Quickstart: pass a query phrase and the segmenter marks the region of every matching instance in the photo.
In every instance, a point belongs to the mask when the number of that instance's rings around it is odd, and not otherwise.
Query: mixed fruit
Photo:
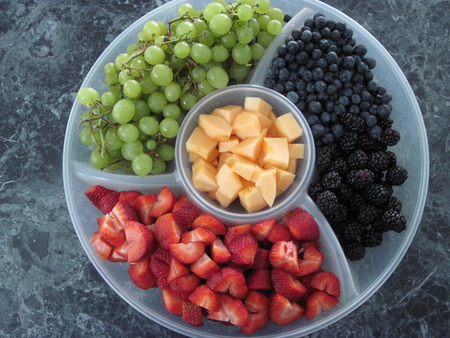
[[[204,325],[204,317],[212,321],[239,326],[242,332],[249,334],[263,328],[271,321],[278,325],[287,325],[304,316],[309,320],[339,304],[340,281],[333,273],[322,269],[322,263],[326,257],[320,252],[320,230],[317,223],[310,213],[300,208],[288,212],[279,222],[274,218],[251,224],[228,226],[212,214],[205,213],[183,195],[176,196],[169,188],[163,186],[157,194],[143,194],[137,191],[116,191],[97,185],[87,189],[86,197],[104,214],[97,219],[98,230],[91,235],[91,242],[96,253],[104,261],[128,263],[128,275],[135,285],[141,289],[160,288],[165,309],[170,313],[182,317],[183,321],[193,326],[200,327]]]

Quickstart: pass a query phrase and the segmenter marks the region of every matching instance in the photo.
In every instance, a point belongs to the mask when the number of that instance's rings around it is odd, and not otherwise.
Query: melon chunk
[[[186,149],[188,153],[194,154],[198,155],[204,159],[208,162],[210,162],[213,160],[216,148],[218,141],[211,138],[204,132],[202,128],[196,127],[186,142]]]
[[[235,154],[233,154],[229,157],[228,157],[226,162],[230,167],[232,171],[233,171],[243,178],[247,180],[250,180],[255,170],[255,163],[245,158]]]
[[[272,110],[272,106],[268,103],[262,99],[258,97],[246,97],[244,103],[244,109],[247,110],[254,111],[258,112],[266,117],[268,117]]]
[[[258,188],[254,186],[251,186],[244,189],[239,192],[239,199],[242,206],[250,213],[255,212],[262,209],[268,205],[262,196]]]
[[[304,156],[305,145],[300,143],[291,143],[288,145],[289,149],[289,157],[292,159],[302,159]]]
[[[259,190],[262,196],[266,202],[271,208],[277,195],[277,178],[275,169],[268,169],[263,171],[259,174],[258,178],[255,183],[255,185]]]
[[[211,113],[213,115],[219,116],[223,118],[231,125],[233,124],[234,120],[238,114],[242,111],[242,107],[241,106],[233,105],[228,105],[223,107],[214,109]]]
[[[192,178],[193,186],[198,190],[203,192],[210,191],[214,191],[218,189],[218,186],[215,178],[217,171],[206,165],[200,165],[193,171]]]
[[[277,117],[275,123],[278,133],[278,137],[283,137],[287,139],[289,144],[298,138],[303,135],[303,130],[295,118],[292,113],[287,113]]]
[[[238,137],[236,135],[232,134],[229,139],[230,140],[226,141],[219,142],[218,147],[219,145],[219,152],[221,153],[225,152],[229,152],[231,149],[232,148],[237,145],[240,141]]]
[[[232,126],[233,133],[243,140],[249,137],[253,137],[260,136],[261,132],[261,126],[258,118],[256,115],[249,112],[244,111],[237,115],[234,121]]]
[[[232,130],[231,126],[223,117],[210,114],[200,114],[198,118],[198,126],[202,128],[205,133],[211,138],[218,141],[228,141],[230,137]]]
[[[236,154],[255,162],[259,155],[262,150],[263,144],[263,137],[259,136],[251,137],[244,139],[238,144],[231,149],[230,152]]]
[[[263,160],[265,164],[273,165],[281,169],[286,169],[289,164],[289,152],[288,143],[287,139],[278,137],[279,138],[263,138],[263,146],[264,156]]]

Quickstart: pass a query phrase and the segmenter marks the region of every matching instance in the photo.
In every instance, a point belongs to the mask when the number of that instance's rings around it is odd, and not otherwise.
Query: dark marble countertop
[[[164,2],[160,0],[59,1],[3,0],[0,4],[0,108],[2,120],[0,133],[0,337],[182,337],[151,321],[132,308],[113,291],[97,272],[82,249],[69,217],[63,188],[62,158],[65,129],[73,101],[83,79],[100,54],[118,34],[141,16]],[[450,159],[450,144],[448,128],[450,124],[450,65],[448,60],[450,47],[450,2],[446,0],[326,0],[325,2],[349,15],[375,36],[387,49],[404,72],[420,105],[428,136],[430,156],[430,174],[428,196],[421,223],[410,248],[394,273],[369,300],[345,318],[308,337],[450,337],[450,267],[448,258],[450,253],[448,167]]]

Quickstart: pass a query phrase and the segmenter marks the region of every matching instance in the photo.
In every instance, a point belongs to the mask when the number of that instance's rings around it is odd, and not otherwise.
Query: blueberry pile
[[[389,148],[400,141],[401,135],[393,126],[391,94],[374,80],[373,70],[376,65],[376,60],[367,55],[367,46],[357,44],[352,29],[342,22],[326,19],[322,13],[316,13],[313,17],[306,20],[302,28],[294,29],[291,34],[277,50],[277,54],[268,70],[264,85],[284,95],[295,104],[304,115],[311,129],[316,147],[316,165],[320,178],[309,186],[309,194],[327,218],[338,238],[347,257],[351,260],[359,260],[365,256],[366,249],[380,245],[383,240],[383,233],[390,231],[400,232],[406,229],[406,218],[401,214],[402,204],[393,194],[393,187],[404,183],[408,175],[407,170],[398,164],[396,156]]]

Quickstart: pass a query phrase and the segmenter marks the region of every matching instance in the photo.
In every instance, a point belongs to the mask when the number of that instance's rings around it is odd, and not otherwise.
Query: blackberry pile
[[[406,229],[406,219],[401,213],[402,204],[393,194],[393,187],[404,183],[408,175],[407,170],[398,164],[395,154],[387,149],[399,143],[401,135],[393,126],[391,94],[374,80],[373,70],[376,65],[376,60],[368,56],[366,46],[357,44],[352,29],[342,22],[326,19],[322,13],[316,13],[313,17],[306,20],[302,28],[294,29],[283,45],[278,47],[277,54],[268,70],[264,85],[284,95],[295,104],[304,115],[311,129],[316,147],[316,168],[320,175],[319,179],[310,185],[308,193],[326,217],[336,234],[349,260],[359,260],[365,256],[366,249],[380,245],[383,240],[383,233],[390,231],[400,232]]]

